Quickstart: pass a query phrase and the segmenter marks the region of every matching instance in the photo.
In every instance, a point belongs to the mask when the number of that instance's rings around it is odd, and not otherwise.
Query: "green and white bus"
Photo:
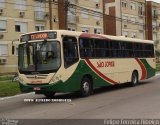
[[[48,31],[43,31],[28,33],[21,36],[20,40],[18,56],[18,67],[19,81],[20,87],[22,92],[28,92],[35,91],[36,94],[43,94],[48,97],[52,96],[58,92],[79,92],[83,96],[88,96],[92,93],[94,88],[113,85],[121,84],[129,82],[133,87],[138,84],[139,80],[144,80],[153,77],[155,74],[155,67],[154,46],[153,41],[128,38],[121,36],[113,36],[97,34],[92,34],[81,32],[77,32],[62,30],[46,30]]]

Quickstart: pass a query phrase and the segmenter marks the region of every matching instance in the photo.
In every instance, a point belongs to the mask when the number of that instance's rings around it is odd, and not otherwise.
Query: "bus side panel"
[[[80,90],[81,82],[84,76],[85,77],[86,75],[90,75],[92,78],[94,87],[104,86],[111,85],[108,83],[100,77],[94,72],[92,70],[86,63],[84,60],[81,60],[78,65],[75,71],[70,77],[70,78],[65,81],[64,80],[65,87],[65,91],[78,91]]]
[[[105,83],[109,83],[110,85],[114,85],[122,83],[129,82],[131,81],[131,77],[132,73],[135,69],[140,70],[140,68],[136,61],[133,60],[135,59],[91,59],[88,61],[87,62],[91,69],[100,77],[97,79],[101,79],[105,80]],[[97,83],[99,82],[95,82],[96,86],[101,86]]]
[[[117,83],[115,80],[115,74],[109,72],[107,68],[104,66],[108,64],[104,64],[106,63],[104,62],[108,60],[104,59],[106,60],[102,59],[101,60],[99,59],[86,59],[85,61],[88,66],[92,72],[94,74],[92,74],[94,81],[94,86],[97,87],[112,85],[118,84]],[[118,79],[118,74],[117,77]]]
[[[144,80],[151,77],[155,75],[155,63],[153,58],[145,59],[132,58],[124,59],[119,58],[117,59],[86,59],[86,62],[92,72],[91,73],[94,79],[94,85],[98,87],[99,86],[107,85],[106,84],[107,83],[108,83],[112,85],[124,83],[129,82],[131,82],[131,79],[133,71],[138,71],[139,79],[140,80]],[[101,85],[99,81],[99,80],[103,79],[103,84]],[[105,81],[105,84],[104,83]]]
[[[155,76],[156,71],[154,59],[152,58],[150,59],[140,59],[141,61],[144,65],[146,69],[147,73],[146,79],[150,78],[154,76]]]
[[[93,70],[91,66],[90,68],[90,66],[87,62],[86,60],[82,60],[80,65],[82,65],[80,66],[84,68],[80,68],[80,72],[81,71],[83,75],[82,79],[85,75],[91,75],[92,77],[94,87],[107,86],[112,85],[108,82],[107,82]]]

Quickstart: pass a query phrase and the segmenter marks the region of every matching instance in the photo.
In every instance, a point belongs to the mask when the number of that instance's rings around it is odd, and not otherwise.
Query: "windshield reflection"
[[[51,41],[45,41],[41,42],[33,43],[28,43],[20,45],[19,48],[19,70],[23,72],[24,71],[34,71],[38,72],[49,71],[57,70],[60,66],[60,46],[58,42],[54,41],[50,42]]]

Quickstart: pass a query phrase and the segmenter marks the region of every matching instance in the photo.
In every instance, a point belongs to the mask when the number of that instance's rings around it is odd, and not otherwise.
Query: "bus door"
[[[64,67],[67,68],[71,66],[77,62],[78,60],[78,52],[77,43],[77,39],[74,37],[65,36],[63,40],[63,48],[64,62]]]

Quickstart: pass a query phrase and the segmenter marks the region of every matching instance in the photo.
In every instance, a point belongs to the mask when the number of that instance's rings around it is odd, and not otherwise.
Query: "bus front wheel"
[[[49,92],[44,94],[46,98],[53,98],[55,94],[55,92]]]
[[[91,80],[89,78],[85,77],[85,79],[84,77],[81,83],[81,87],[80,92],[81,97],[86,97],[90,95],[91,95],[92,91],[92,87]]]
[[[134,71],[132,74],[131,81],[131,86],[133,86],[133,87],[137,85],[138,85],[139,82],[138,77],[138,73]]]

